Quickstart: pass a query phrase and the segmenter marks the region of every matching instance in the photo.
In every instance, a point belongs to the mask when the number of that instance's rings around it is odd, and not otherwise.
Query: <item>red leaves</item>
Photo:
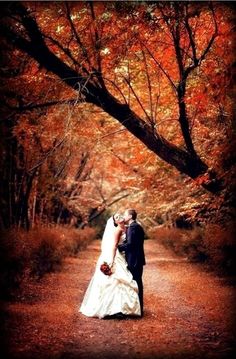
[[[198,176],[195,180],[195,185],[196,183],[199,187],[200,186],[204,184],[206,184],[210,182],[210,178],[208,173],[203,174],[202,176]]]

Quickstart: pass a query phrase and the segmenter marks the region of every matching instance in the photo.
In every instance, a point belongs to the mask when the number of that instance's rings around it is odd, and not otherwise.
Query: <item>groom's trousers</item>
[[[143,269],[143,265],[142,267],[134,268],[129,268],[129,269],[133,276],[133,279],[137,282],[139,293],[138,292],[140,304],[141,310],[141,314],[143,317],[143,284],[142,279]]]

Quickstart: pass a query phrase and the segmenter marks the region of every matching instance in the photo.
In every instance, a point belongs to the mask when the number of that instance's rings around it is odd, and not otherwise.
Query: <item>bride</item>
[[[80,308],[80,312],[89,317],[95,317],[102,318],[118,314],[140,316],[141,314],[137,283],[133,279],[132,275],[127,268],[127,263],[123,254],[121,254],[117,248],[118,244],[124,240],[125,234],[125,226],[123,217],[117,214],[108,219],[101,243],[101,253],[96,266],[95,272],[89,284]],[[109,265],[111,271],[108,276],[101,271],[101,265],[105,263]]]

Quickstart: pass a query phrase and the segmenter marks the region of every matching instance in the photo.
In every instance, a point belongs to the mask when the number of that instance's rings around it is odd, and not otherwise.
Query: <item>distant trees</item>
[[[34,116],[28,114],[28,116],[20,117],[20,122],[14,117],[7,119],[1,124],[3,136],[2,143],[3,148],[1,159],[1,177],[2,181],[1,186],[1,227],[7,228],[11,226],[23,227],[28,229],[36,223],[43,222],[55,222],[60,223],[63,210],[66,211],[67,205],[62,201],[66,199],[65,182],[68,176],[68,167],[74,162],[78,167],[76,171],[73,187],[73,191],[79,191],[82,182],[88,175],[89,169],[85,168],[87,164],[88,154],[85,154],[78,149],[78,154],[74,155],[71,148],[72,142],[69,142],[70,128],[64,128],[61,121],[62,130],[58,132],[52,117],[49,126],[52,134],[44,132],[49,130],[43,124],[43,116]],[[66,197],[71,197],[68,193]],[[66,192],[72,192],[72,189]]]
[[[40,224],[65,224],[70,226],[83,227],[98,217],[113,204],[128,196],[128,192],[123,184],[119,183],[118,174],[120,170],[119,165],[123,165],[121,161],[117,159],[108,184],[104,177],[103,172],[109,171],[110,161],[109,156],[102,158],[98,152],[103,150],[97,143],[100,131],[90,125],[92,121],[85,117],[81,108],[74,112],[69,102],[61,106],[60,110],[52,106],[48,109],[40,108],[22,113],[9,113],[9,107],[3,115],[3,120],[1,124],[2,139],[1,144],[0,173],[1,177],[0,208],[0,228],[21,227],[28,229]],[[19,86],[14,89],[18,94],[22,92],[20,81]]]

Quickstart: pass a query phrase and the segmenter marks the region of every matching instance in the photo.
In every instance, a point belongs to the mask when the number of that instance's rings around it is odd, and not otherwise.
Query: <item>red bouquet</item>
[[[101,272],[102,272],[106,275],[110,276],[112,273],[111,268],[108,264],[107,262],[103,262],[100,267]]]

